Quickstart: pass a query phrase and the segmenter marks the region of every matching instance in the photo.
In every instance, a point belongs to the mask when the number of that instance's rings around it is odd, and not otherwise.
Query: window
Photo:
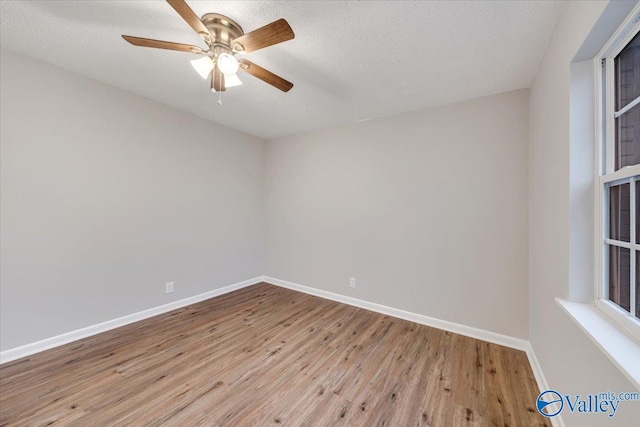
[[[601,134],[602,148],[600,155],[598,195],[598,210],[600,228],[598,249],[599,269],[597,276],[597,291],[596,306],[635,336],[640,337],[640,32],[640,24],[637,20],[629,25],[626,32],[622,32],[606,47],[602,56],[601,82],[602,86]]]

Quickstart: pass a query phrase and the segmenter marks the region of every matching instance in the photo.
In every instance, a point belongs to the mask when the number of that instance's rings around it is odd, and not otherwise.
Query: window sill
[[[562,299],[556,298],[556,301],[564,310],[605,354],[638,390],[640,390],[640,356],[640,343],[633,338],[600,311],[594,305],[572,302]]]

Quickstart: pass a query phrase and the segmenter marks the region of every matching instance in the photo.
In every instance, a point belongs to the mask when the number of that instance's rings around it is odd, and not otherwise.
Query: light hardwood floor
[[[525,353],[519,351],[266,284],[260,284],[0,366],[0,425],[110,426],[115,425],[149,426],[164,425],[187,426],[341,425],[360,426],[549,426],[549,422],[535,411],[537,387]]]

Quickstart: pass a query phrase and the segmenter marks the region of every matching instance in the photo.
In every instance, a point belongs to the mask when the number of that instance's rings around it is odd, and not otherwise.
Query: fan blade
[[[171,50],[193,53],[199,54],[203,54],[205,52],[202,49],[196,46],[185,44],[170,42],[158,40],[143,38],[125,35],[122,35],[122,38],[131,44],[136,46],[147,47]]]
[[[217,66],[216,66],[211,74],[211,90],[214,92],[222,91],[226,91],[226,89],[224,79],[224,74],[219,70]]]
[[[295,34],[285,19],[280,19],[276,21],[244,35],[232,41],[231,46],[236,50],[242,52],[250,52],[280,43],[294,38]],[[236,44],[240,44],[243,48],[243,50],[235,49]]]
[[[287,92],[293,87],[292,83],[255,64],[245,59],[242,59],[238,61],[239,63],[239,67],[246,72],[283,91],[283,92]]]
[[[174,9],[203,39],[208,45],[212,43],[214,39],[214,37],[200,19],[186,3],[184,0],[166,0]]]

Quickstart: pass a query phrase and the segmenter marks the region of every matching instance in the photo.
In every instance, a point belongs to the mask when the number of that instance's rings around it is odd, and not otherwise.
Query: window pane
[[[619,117],[615,119],[615,169],[617,170],[623,167],[631,165],[640,164],[640,105],[637,105]]]
[[[630,184],[624,184],[610,187],[609,210],[609,238],[615,240],[630,242]]]
[[[615,246],[609,246],[609,299],[623,308],[628,311],[630,310],[630,250],[628,249]]]
[[[635,190],[636,197],[635,198],[635,221],[636,239],[636,243],[640,243],[640,227],[639,229],[640,223],[640,181],[636,181]]]
[[[636,296],[636,314],[635,312],[636,317],[640,318],[640,275],[636,274],[635,292]],[[636,251],[636,272],[640,271],[640,270],[638,270],[640,267],[640,251]]]
[[[616,90],[615,97],[616,112],[621,109],[640,95],[640,32],[632,40],[620,53],[615,59],[615,86]]]

